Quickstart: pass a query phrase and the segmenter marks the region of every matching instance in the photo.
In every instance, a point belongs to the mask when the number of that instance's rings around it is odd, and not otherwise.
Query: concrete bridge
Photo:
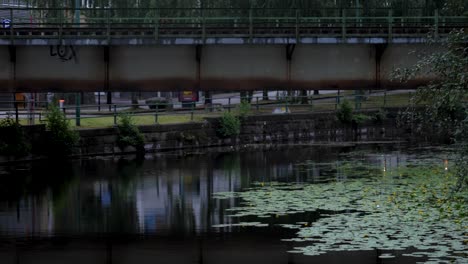
[[[417,61],[419,52],[435,52],[442,47],[435,45],[427,45],[426,35],[432,31],[435,38],[441,40],[454,28],[464,28],[468,26],[468,17],[441,17],[436,10],[433,16],[423,17],[392,17],[392,10],[385,10],[386,15],[379,17],[349,17],[342,9],[335,17],[303,16],[301,10],[288,11],[285,16],[271,17],[256,16],[251,9],[236,16],[196,16],[180,17],[164,16],[160,10],[154,10],[154,17],[117,18],[106,15],[84,18],[87,10],[82,10],[82,19],[76,20],[64,9],[54,17],[45,17],[41,9],[34,9],[29,12],[38,15],[27,20],[14,17],[18,9],[3,9],[3,14],[9,17],[10,23],[0,30],[0,92],[81,91],[105,91],[246,90],[269,89],[279,90],[320,89],[373,89],[410,88],[429,81],[430,76],[424,76],[404,85],[391,82],[390,75],[392,68],[410,66]]]

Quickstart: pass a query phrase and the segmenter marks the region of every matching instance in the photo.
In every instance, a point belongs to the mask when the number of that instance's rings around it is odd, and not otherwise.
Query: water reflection
[[[250,187],[253,182],[281,181],[286,182],[308,182],[341,181],[361,175],[355,171],[349,171],[341,164],[342,160],[352,159],[356,162],[369,163],[381,168],[383,174],[390,168],[404,165],[410,156],[396,151],[385,151],[386,155],[354,152],[350,157],[347,153],[348,149],[338,148],[294,148],[275,151],[258,151],[226,154],[214,153],[188,157],[169,156],[153,158],[138,162],[130,160],[100,159],[77,161],[67,164],[33,164],[26,168],[2,168],[1,175],[6,181],[1,184],[0,209],[0,234],[16,236],[47,236],[108,233],[165,235],[180,234],[187,235],[222,231],[210,227],[214,225],[230,223],[238,220],[227,216],[227,209],[238,205],[239,201],[235,199],[217,200],[211,199],[213,193],[235,191]]]

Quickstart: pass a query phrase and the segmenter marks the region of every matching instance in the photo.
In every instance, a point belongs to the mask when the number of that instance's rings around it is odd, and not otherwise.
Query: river
[[[356,238],[345,248],[336,248],[337,244],[347,244],[346,239],[336,234],[329,238],[334,229],[317,233],[321,238],[328,237],[332,242],[304,239],[314,237],[305,235],[314,226],[322,228],[339,217],[361,217],[374,214],[365,205],[349,200],[333,200],[341,195],[340,189],[342,184],[361,190],[374,185],[377,178],[398,187],[398,170],[421,161],[426,161],[448,170],[452,163],[451,151],[444,148],[420,148],[394,144],[381,145],[315,146],[287,146],[270,149],[245,150],[228,152],[208,151],[186,155],[171,153],[146,156],[144,160],[136,160],[132,157],[101,157],[64,162],[44,161],[0,167],[0,263],[260,263],[413,263],[433,260],[434,255],[412,255],[419,245],[392,248],[378,239],[390,239],[376,235],[373,244],[356,243]],[[441,253],[450,252],[456,261],[462,261],[466,255],[460,254],[457,243]],[[323,201],[309,194],[313,192],[324,193]],[[354,226],[335,231],[341,233],[352,232]],[[386,190],[381,189],[377,196],[387,196]],[[271,198],[260,197],[266,190]],[[405,230],[397,230],[393,234],[402,234]],[[328,247],[314,248],[317,243]],[[433,252],[438,250],[429,247],[426,251]],[[281,199],[291,194],[291,200]],[[338,221],[350,222],[344,218]],[[376,202],[379,208],[383,203]]]

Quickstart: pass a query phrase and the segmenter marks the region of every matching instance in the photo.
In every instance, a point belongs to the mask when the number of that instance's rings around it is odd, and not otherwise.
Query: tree
[[[58,158],[64,158],[67,156],[72,154],[75,146],[76,146],[79,140],[79,135],[76,131],[71,129],[69,122],[66,117],[59,108],[59,107],[54,104],[50,104],[46,114],[46,125],[48,132],[46,153],[51,157]]]
[[[458,151],[457,168],[457,173],[459,181],[457,185],[457,189],[467,188],[468,180],[468,133],[468,45],[468,35],[463,30],[455,30],[450,33],[447,39],[440,41],[444,49],[440,51],[422,57],[418,63],[411,68],[403,69],[396,69],[394,73],[394,77],[399,79],[403,83],[421,74],[428,75],[434,75],[436,80],[426,85],[417,88],[416,92],[411,99],[412,103],[401,117],[404,123],[412,126],[417,125],[417,132],[430,131],[450,136],[453,140]],[[437,38],[430,37],[430,44],[437,44]],[[425,105],[419,111],[415,106],[419,104]]]

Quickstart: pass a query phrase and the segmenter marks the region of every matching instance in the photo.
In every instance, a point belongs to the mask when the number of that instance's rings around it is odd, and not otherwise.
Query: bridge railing
[[[371,11],[362,9],[257,9],[214,8],[204,9],[197,8],[157,9],[79,9],[79,21],[75,16],[75,9],[15,8],[0,8],[0,19],[10,19],[9,23],[0,28],[0,38],[89,38],[91,34],[96,38],[131,37],[196,37],[203,38],[210,36],[260,37],[267,36],[292,37],[298,38],[302,37],[326,35],[330,37],[344,37],[375,36],[390,37],[398,35],[423,35],[432,29],[441,34],[448,33],[451,29],[468,27],[468,16],[442,16],[437,10],[430,16],[423,16],[423,10],[417,9],[409,13],[415,16],[395,16],[392,9],[376,9]]]

